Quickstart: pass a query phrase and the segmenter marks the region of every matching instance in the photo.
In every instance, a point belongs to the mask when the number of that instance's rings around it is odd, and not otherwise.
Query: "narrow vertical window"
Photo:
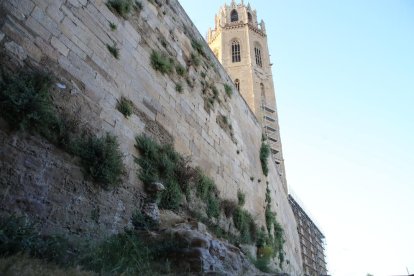
[[[238,62],[242,61],[241,60],[240,51],[240,43],[237,41],[233,41],[232,44],[232,61],[233,63]]]
[[[252,16],[250,12],[247,13],[248,17],[248,22],[251,23],[252,23]]]
[[[240,90],[240,83],[239,79],[236,79],[234,82],[236,87],[239,92]]]
[[[255,54],[255,57],[256,63],[258,66],[262,67],[262,63],[261,50],[260,48],[256,46],[254,50]]]
[[[262,100],[263,100],[267,99],[265,97],[265,88],[263,83],[260,83],[261,93]]]
[[[232,10],[231,15],[230,13],[231,21],[232,22],[237,22],[238,20],[238,14],[236,10]]]

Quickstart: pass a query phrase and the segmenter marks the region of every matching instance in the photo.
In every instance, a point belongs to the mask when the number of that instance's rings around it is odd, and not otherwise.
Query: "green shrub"
[[[108,6],[113,9],[121,16],[124,18],[128,18],[127,17],[131,11],[132,5],[133,4],[132,0],[109,0],[107,3]]]
[[[207,203],[207,206],[206,213],[208,217],[215,217],[215,218],[219,217],[220,213],[220,201],[217,196],[213,195],[215,194],[210,193]]]
[[[269,169],[268,166],[268,158],[270,154],[270,149],[269,145],[268,145],[263,142],[262,142],[260,150],[260,159],[263,173],[266,177],[268,174]]]
[[[194,50],[196,50],[197,53],[202,56],[206,56],[205,55],[204,49],[202,45],[198,40],[192,39],[191,43]]]
[[[117,29],[117,25],[115,23],[111,22],[109,22],[109,26],[111,30],[111,31],[115,31]]]
[[[160,193],[160,207],[163,208],[176,210],[183,199],[184,193],[187,193],[189,179],[191,178],[191,171],[188,167],[188,162],[175,151],[171,145],[160,145],[144,134],[136,137],[136,147],[139,151],[141,155],[135,160],[141,168],[139,172],[139,178],[144,182],[145,187],[156,181],[160,181],[164,184],[166,189]]]
[[[205,72],[201,72],[200,75],[203,79],[206,78],[206,73]]]
[[[114,57],[117,59],[119,59],[119,50],[116,46],[116,44],[115,44],[112,46],[108,44],[106,45],[108,50],[112,55]]]
[[[137,210],[133,212],[131,219],[132,225],[133,225],[135,229],[145,229],[147,230],[152,229],[157,226],[153,221],[149,219],[142,213],[138,210]]]
[[[41,236],[36,229],[34,224],[24,217],[18,217],[13,215],[6,217],[0,217],[0,257],[10,256],[19,253],[24,253],[36,258],[45,259],[63,265],[69,263],[70,261],[66,255],[69,248],[69,244],[67,240],[59,236]]]
[[[234,212],[236,209],[238,204],[234,201],[228,200],[224,200],[221,202],[221,206],[227,218],[229,218],[233,216]]]
[[[282,227],[276,218],[276,214],[271,211],[270,201],[271,203],[270,191],[267,186],[266,193],[266,199],[267,205],[265,211],[266,226],[269,234],[268,238],[265,244],[271,247],[273,253],[273,257],[278,257],[279,261],[279,265],[282,270],[283,260],[284,262],[284,256],[283,245],[285,241],[283,237],[284,235],[284,231]],[[273,232],[271,236],[271,231],[273,225]]]
[[[210,196],[210,194],[215,192],[216,190],[216,188],[214,182],[208,177],[202,174],[200,174],[197,184],[196,189],[197,196],[204,202],[207,202]]]
[[[84,139],[78,139],[75,143],[74,150],[75,154],[81,158],[81,163],[84,169],[85,173],[98,182],[105,188],[109,186],[115,186],[120,184],[121,180],[121,175],[123,174],[124,168],[122,160],[123,158],[122,154],[119,149],[119,145],[115,136],[107,135],[99,138],[91,136]]]
[[[150,57],[152,66],[155,70],[159,71],[164,74],[171,74],[174,67],[174,61],[170,58],[164,53],[157,52],[153,50]]]
[[[177,92],[182,93],[183,92],[183,88],[181,83],[177,83],[175,88]]]
[[[172,180],[170,180],[165,190],[161,193],[159,206],[164,209],[166,209],[177,210],[179,207],[183,199],[183,192],[180,187],[180,186],[176,181]]]
[[[225,92],[228,97],[232,97],[231,96],[233,92],[231,86],[227,84],[224,84],[224,86]]]
[[[201,61],[200,62],[200,58],[198,54],[196,53],[191,53],[191,63],[196,67],[198,67],[199,66]]]
[[[185,66],[184,68],[181,64],[177,63],[175,67],[176,73],[181,76],[185,76],[187,72],[185,68]]]
[[[219,94],[218,90],[215,86],[211,86],[212,91],[213,93],[214,99],[217,99]]]
[[[243,243],[251,243],[255,241],[256,239],[257,228],[252,217],[251,216],[248,212],[239,207],[237,207],[233,215],[233,221],[236,228],[240,233],[240,241]]]
[[[105,240],[100,244],[90,249],[88,253],[84,256],[80,262],[84,268],[100,273],[106,274],[109,273],[112,275],[142,275],[141,273],[150,271],[151,252],[149,248],[145,246],[143,242],[136,233],[127,230],[126,232],[112,236]]]
[[[121,97],[117,104],[117,110],[121,112],[125,117],[126,118],[127,118],[133,114],[133,104],[131,101],[124,97]]]
[[[243,206],[245,203],[245,194],[239,190],[237,193],[238,200],[238,204],[239,206]]]
[[[51,78],[43,73],[37,72],[21,72],[13,76],[2,71],[0,81],[0,102],[1,116],[8,121],[10,127],[14,129],[22,129],[35,130],[43,134],[49,133],[58,127],[58,122],[49,91],[51,84]]]

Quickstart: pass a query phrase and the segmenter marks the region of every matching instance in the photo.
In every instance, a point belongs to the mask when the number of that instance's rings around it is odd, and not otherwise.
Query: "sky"
[[[326,250],[329,273],[335,276],[400,275],[414,274],[414,0],[351,0],[343,1],[321,0],[251,0],[250,5],[257,10],[259,20],[265,20],[273,72],[288,184],[305,204],[305,208],[316,221],[326,238]],[[178,0],[204,37],[209,27],[214,27],[214,16],[225,0],[196,1],[192,0]]]

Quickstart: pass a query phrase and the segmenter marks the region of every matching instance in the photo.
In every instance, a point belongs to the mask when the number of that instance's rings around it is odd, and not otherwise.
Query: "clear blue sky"
[[[414,0],[350,0],[346,1],[318,0],[291,0],[279,1],[253,0],[249,3],[257,10],[259,19],[263,19],[266,24],[274,77],[288,182],[318,222],[326,237],[328,268],[333,276],[364,276],[369,273],[379,276],[384,275],[407,275],[407,269],[414,274]],[[196,1],[192,0],[179,0],[203,36],[214,24],[214,15],[225,0]]]

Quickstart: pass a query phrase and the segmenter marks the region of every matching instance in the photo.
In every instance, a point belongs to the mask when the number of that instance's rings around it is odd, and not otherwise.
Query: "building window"
[[[262,67],[262,63],[261,50],[257,45],[254,49],[255,55],[256,64],[261,67]]]
[[[247,14],[248,16],[248,22],[251,23],[252,23],[252,17],[251,13],[248,12]]]
[[[237,41],[233,41],[232,44],[232,61],[233,63],[238,62],[242,61],[241,60],[240,51],[240,43]]]
[[[261,96],[264,101],[265,98],[265,88],[263,83],[260,83],[261,92]]]
[[[239,92],[240,90],[240,83],[239,79],[236,79],[234,82],[236,87]]]
[[[236,10],[232,10],[230,17],[231,17],[231,22],[237,22],[238,20],[238,14]]]

